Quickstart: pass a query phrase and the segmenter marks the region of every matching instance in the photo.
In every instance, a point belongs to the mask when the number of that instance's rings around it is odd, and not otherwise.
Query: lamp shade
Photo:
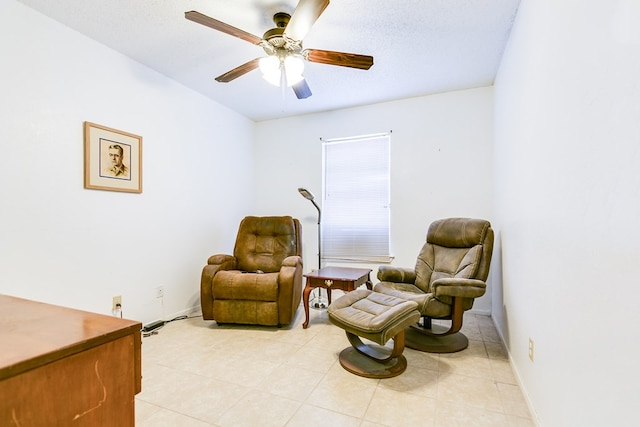
[[[309,200],[313,201],[314,199],[314,197],[312,193],[306,189],[304,188],[298,188],[299,193],[306,199]]]

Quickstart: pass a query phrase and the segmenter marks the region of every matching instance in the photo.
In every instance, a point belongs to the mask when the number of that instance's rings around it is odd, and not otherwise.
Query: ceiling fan
[[[292,15],[284,12],[276,13],[273,18],[276,27],[266,31],[262,38],[195,11],[185,12],[185,18],[192,21],[241,39],[262,47],[268,56],[251,60],[215,78],[219,82],[229,82],[259,67],[265,79],[278,86],[291,85],[298,99],[303,99],[311,96],[311,91],[302,74],[303,60],[318,63],[368,70],[373,64],[373,56],[316,49],[303,49],[302,41],[318,18],[329,4],[330,0],[300,0]]]

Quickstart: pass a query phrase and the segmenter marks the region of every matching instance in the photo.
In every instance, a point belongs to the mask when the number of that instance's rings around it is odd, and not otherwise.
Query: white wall
[[[0,293],[23,297],[108,314],[111,310],[111,296],[122,295],[124,316],[146,322],[171,317],[199,304],[199,274],[209,255],[233,245],[236,230],[228,224],[236,224],[251,209],[253,177],[251,168],[253,123],[129,59],[12,0],[0,1],[0,142],[3,164],[0,168],[0,198],[2,205],[0,225]],[[83,121],[90,121],[143,136],[143,194],[133,194],[83,189]],[[155,288],[164,285],[165,298],[155,299]],[[236,198],[237,193],[245,194],[247,198]]]
[[[297,187],[304,187],[311,191],[321,206],[322,177],[321,138],[343,137],[392,131],[391,146],[392,246],[395,257],[393,265],[414,267],[419,250],[424,245],[427,228],[432,221],[443,217],[464,216],[492,219],[492,187],[493,93],[492,88],[481,88],[336,111],[257,123],[254,148],[255,164],[255,198],[257,211],[262,214],[289,214],[301,219],[303,227],[305,272],[317,269],[317,210],[297,192]],[[491,293],[475,302],[474,310],[489,314]],[[370,265],[374,281],[378,265]],[[357,169],[357,158],[353,165]]]
[[[637,306],[640,221],[640,6],[637,0],[564,0],[523,0],[495,86],[495,216],[502,247],[501,268],[494,269],[494,287],[493,316],[509,347],[514,365],[541,426],[637,426],[637,405],[640,400],[640,372],[638,365],[640,311]],[[528,360],[528,337],[535,339],[535,362]]]

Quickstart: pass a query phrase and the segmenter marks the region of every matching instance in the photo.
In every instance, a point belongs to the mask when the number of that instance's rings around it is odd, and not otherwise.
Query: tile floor
[[[303,330],[304,310],[301,305],[292,324],[282,329],[239,325],[219,326],[198,316],[168,323],[156,334],[142,339],[143,391],[136,396],[136,425],[144,427],[253,426],[305,426],[351,426],[355,427],[414,426],[442,427],[449,426],[534,426],[527,407],[493,323],[488,316],[466,314],[463,331],[470,340],[470,347],[461,352],[447,355],[421,353],[407,348],[404,353],[408,361],[408,369],[399,377],[378,380],[359,377],[344,370],[337,360],[338,353],[349,344],[343,330],[329,323],[325,310],[310,309],[310,326]]]

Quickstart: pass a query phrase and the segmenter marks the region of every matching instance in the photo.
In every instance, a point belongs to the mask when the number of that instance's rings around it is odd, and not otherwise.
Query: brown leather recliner
[[[493,251],[494,235],[490,222],[481,219],[461,218],[449,218],[433,222],[428,229],[425,243],[418,257],[415,267],[411,269],[388,266],[379,267],[378,278],[381,282],[374,286],[374,291],[416,302],[423,319],[422,328],[415,325],[407,329],[405,338],[407,347],[422,351],[438,353],[448,353],[462,350],[468,346],[468,340],[460,331],[463,321],[463,312],[472,308],[474,299],[484,295]],[[450,320],[450,328],[432,324],[432,319],[443,319]]]
[[[202,272],[201,281],[201,303],[203,318],[207,320],[214,320],[218,323],[231,323],[285,326],[291,322],[301,301],[302,285],[302,258],[301,227],[298,220],[289,216],[279,216],[263,217],[247,216],[241,222],[235,244],[233,255],[219,254],[210,256]]]

